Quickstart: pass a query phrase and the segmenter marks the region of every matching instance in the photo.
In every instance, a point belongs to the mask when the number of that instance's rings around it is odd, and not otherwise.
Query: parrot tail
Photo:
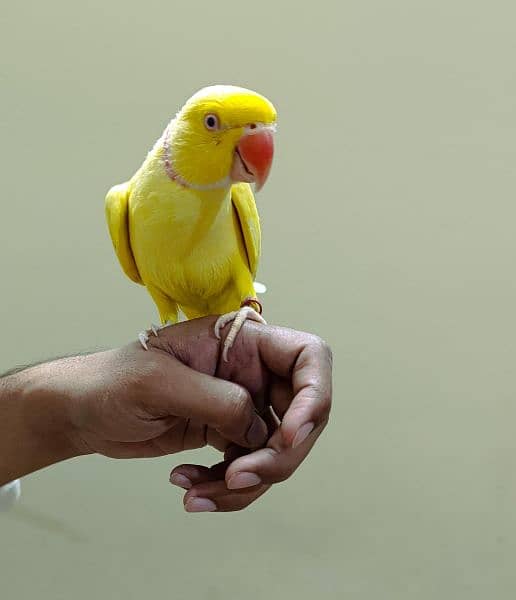
[[[254,284],[254,288],[256,293],[259,294],[264,294],[266,293],[267,289],[266,285],[257,281],[255,281]]]

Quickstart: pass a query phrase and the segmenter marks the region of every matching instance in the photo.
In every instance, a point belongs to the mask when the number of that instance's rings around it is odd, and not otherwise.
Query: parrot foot
[[[154,336],[158,337],[159,331],[173,324],[172,322],[167,320],[164,324],[160,325],[151,324],[150,330],[154,335]],[[149,335],[146,330],[138,334],[138,339],[145,350],[148,350],[147,342],[149,341]]]
[[[266,325],[266,322],[258,312],[248,305],[244,305],[237,311],[233,311],[220,316],[217,320],[214,327],[214,332],[217,339],[221,339],[220,330],[230,322],[233,321],[233,323],[223,345],[222,357],[224,362],[228,362],[228,350],[232,347],[241,328],[246,320],[249,319]]]
[[[160,325],[151,324],[151,328],[150,329],[155,336],[158,337],[160,331],[168,327],[173,324],[170,320],[167,320],[166,322]]]

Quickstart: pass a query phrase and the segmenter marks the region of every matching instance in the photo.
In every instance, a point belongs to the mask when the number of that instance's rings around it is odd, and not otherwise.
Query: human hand
[[[213,372],[217,377],[239,384],[249,391],[256,407],[267,423],[270,436],[265,446],[252,452],[242,446],[226,443],[225,460],[209,468],[200,465],[184,464],[172,470],[171,482],[188,490],[184,497],[185,509],[191,512],[241,510],[258,498],[274,483],[283,481],[292,475],[306,457],[328,421],[331,402],[331,378],[332,362],[329,347],[321,339],[309,334],[280,327],[264,326],[247,320],[229,354],[229,362],[218,361]],[[203,371],[214,368],[211,357],[196,354],[195,343],[183,358],[192,367]],[[158,339],[152,338],[152,345],[166,349],[169,343],[168,334],[174,334],[174,328],[168,328]],[[197,327],[203,320],[188,322],[190,326]],[[209,331],[212,324],[208,321]]]
[[[287,329],[246,323],[231,351],[229,363],[220,360],[220,343],[213,334],[214,316],[166,327],[149,340],[149,350],[145,351],[137,342],[118,349],[44,363],[2,380],[8,402],[1,403],[12,436],[3,439],[5,462],[0,470],[0,481],[4,482],[65,458],[95,452],[118,458],[159,456],[209,444],[226,453],[225,462],[210,469],[193,465],[184,465],[174,470],[172,481],[191,488],[185,496],[185,508],[191,512],[215,508],[208,500],[217,504],[218,510],[236,510],[244,507],[259,496],[274,482],[287,478],[306,456],[328,419],[331,393],[331,363],[328,348],[319,338]],[[245,452],[264,445],[270,435],[266,447],[242,457]],[[14,443],[20,451],[13,453]]]

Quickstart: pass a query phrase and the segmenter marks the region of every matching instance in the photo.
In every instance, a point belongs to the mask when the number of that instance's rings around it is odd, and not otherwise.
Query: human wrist
[[[68,417],[67,401],[61,393],[53,393],[51,370],[48,369],[50,363],[32,367],[0,379],[0,419],[5,427],[0,444],[0,485],[6,482],[50,465],[80,454],[72,443],[71,427]]]

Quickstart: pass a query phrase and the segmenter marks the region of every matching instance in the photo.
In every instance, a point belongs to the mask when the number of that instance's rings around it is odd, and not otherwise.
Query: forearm
[[[0,485],[27,474],[73,456],[77,454],[69,440],[66,411],[62,409],[63,399],[51,393],[47,386],[41,386],[40,382],[50,375],[48,365],[39,365],[5,377],[0,378]]]

